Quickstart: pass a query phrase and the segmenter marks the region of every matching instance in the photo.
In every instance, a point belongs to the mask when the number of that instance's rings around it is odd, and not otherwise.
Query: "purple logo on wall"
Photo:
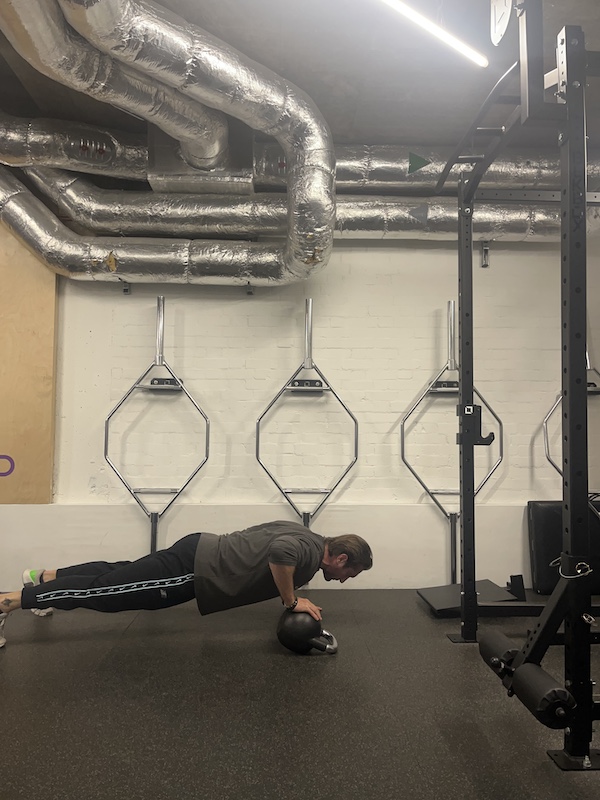
[[[8,462],[8,470],[0,470],[0,477],[8,476],[14,471],[15,467],[15,463],[13,459],[8,455],[0,455],[0,460]]]

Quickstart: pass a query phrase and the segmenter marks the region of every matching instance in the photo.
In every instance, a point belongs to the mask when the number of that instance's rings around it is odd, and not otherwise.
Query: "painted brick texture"
[[[177,502],[221,504],[286,504],[282,496],[255,459],[255,421],[304,360],[304,301],[313,298],[313,360],[359,422],[359,460],[330,498],[327,504],[410,504],[431,502],[400,459],[399,419],[447,359],[446,312],[448,300],[457,299],[456,254],[451,246],[390,247],[337,246],[329,266],[304,284],[255,289],[253,295],[238,287],[135,286],[128,296],[117,286],[60,282],[59,379],[55,499],[59,503],[125,503],[130,496],[103,458],[104,418],[155,358],[156,295],[165,295],[165,358],[210,419],[210,459]],[[560,478],[545,458],[540,425],[560,387],[559,260],[555,247],[512,247],[492,248],[490,269],[474,268],[475,385],[504,423],[504,462],[480,494],[481,503],[522,506],[530,499],[556,499],[560,493]],[[318,397],[285,395],[262,426],[262,454],[285,486],[326,488],[353,456],[353,427],[328,393]],[[178,485],[203,453],[204,423],[181,396],[137,394],[111,426],[111,450],[137,486]],[[418,410],[407,427],[407,455],[432,488],[458,487],[455,399],[435,398]],[[597,453],[600,397],[590,401],[590,489],[600,489],[600,457]],[[478,481],[497,457],[497,444],[477,452]],[[589,308],[599,308],[600,283],[590,270]],[[589,343],[592,362],[600,324],[591,310]],[[559,413],[551,426],[551,442],[559,459]],[[483,433],[497,429],[484,411]],[[316,498],[306,497],[307,511]]]

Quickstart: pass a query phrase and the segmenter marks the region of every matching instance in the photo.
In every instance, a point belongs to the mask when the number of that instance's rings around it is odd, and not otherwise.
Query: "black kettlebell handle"
[[[319,638],[313,638],[308,640],[309,644],[316,649],[329,654],[335,654],[338,649],[338,644],[336,639],[332,633],[322,630]],[[322,641],[323,637],[327,642]]]

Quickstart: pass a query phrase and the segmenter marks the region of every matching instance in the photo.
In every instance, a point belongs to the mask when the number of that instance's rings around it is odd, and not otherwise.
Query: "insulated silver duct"
[[[439,177],[452,153],[451,148],[430,149],[416,145],[335,145],[337,192],[354,193],[362,191],[375,194],[382,192],[427,195],[433,194]],[[560,190],[560,162],[558,152],[541,153],[532,151],[501,156],[491,164],[480,184],[481,189],[511,188],[518,189]],[[254,184],[257,189],[279,189],[286,184],[286,164],[283,151],[277,143],[254,142],[253,149]],[[600,161],[592,152],[588,164],[588,191],[600,191]],[[448,185],[457,185],[462,165],[453,167]]]
[[[289,283],[309,277],[312,268],[306,264],[302,275],[296,268],[292,273],[282,260],[280,247],[241,242],[203,241],[80,236],[68,229],[5,167],[0,167],[0,221],[51,270],[72,279],[136,283],[177,283],[268,286]]]
[[[243,197],[218,195],[192,195],[188,193],[141,191],[103,190],[81,177],[57,170],[38,168],[24,169],[31,182],[60,209],[61,214],[69,217],[82,228],[98,234],[178,236],[194,238],[207,235],[225,238],[255,238],[259,235],[285,235],[287,231],[285,197],[277,195]]]
[[[173,140],[151,124],[148,129],[148,146],[145,137],[81,123],[41,119],[27,120],[14,117],[0,111],[0,162],[10,166],[42,166],[63,168],[90,174],[103,174],[121,178],[147,180],[157,192],[246,195],[252,193],[254,187],[279,192],[286,184],[285,157],[278,143],[254,143],[254,175],[247,167],[225,170],[198,171],[186,164],[176,150]],[[374,193],[431,196],[450,150],[424,150],[416,145],[386,146],[336,145],[336,189],[344,193]],[[480,185],[482,189],[503,189],[557,191],[560,186],[560,166],[557,154],[520,152],[501,157],[489,167]],[[588,190],[594,192],[600,188],[600,161],[597,154],[590,153],[588,163]],[[411,160],[416,152],[431,163],[416,171],[410,172]]]
[[[64,226],[8,169],[0,168],[0,220],[51,269],[76,280],[273,285],[305,279],[328,260],[334,228],[336,238],[453,241],[457,235],[457,202],[448,198],[348,196],[338,198],[338,214],[334,224],[333,148],[327,128],[309,99],[299,90],[207,34],[155,6],[112,0],[60,0],[91,37],[86,16],[97,14],[113,33],[117,18],[123,23],[122,38],[116,36],[111,46],[137,67],[206,103],[237,116],[253,128],[276,137],[278,145],[265,145],[255,179],[276,190],[288,184],[288,193],[251,196],[183,194],[176,189],[181,184],[194,193],[194,171],[156,177],[170,193],[102,190],[73,174],[38,168],[25,169],[30,181],[84,229],[111,236],[82,236]],[[340,184],[348,191],[404,191],[418,195],[430,193],[446,160],[440,154],[417,152],[433,163],[411,170],[411,147],[338,147]],[[42,163],[42,148],[46,140],[48,158],[72,169],[130,177],[123,171],[129,156],[111,141],[115,166],[71,162],[77,148],[77,131],[94,131],[93,156],[103,156],[105,131],[64,123],[61,131],[53,131],[51,122],[40,120],[51,129],[5,130],[5,145],[18,165]],[[474,234],[478,240],[517,241],[559,240],[559,211],[557,205],[479,204],[475,207]],[[47,0],[46,8],[59,17],[68,46],[64,56],[58,55],[56,31],[46,24],[42,53],[52,51],[53,69],[77,72],[78,88],[94,96],[95,79],[109,81],[100,91],[112,93],[115,73],[121,86],[127,75],[145,91],[151,83],[132,69],[114,73],[115,65],[68,30],[54,0]],[[492,171],[494,187],[555,189],[555,162],[525,155]],[[249,173],[236,175],[215,169],[204,186],[251,186]],[[27,19],[18,30],[28,49],[40,42],[39,21]],[[16,6],[24,13],[25,0],[0,0],[0,25],[15,20]],[[222,241],[235,238],[281,237],[287,235],[286,245]],[[599,209],[591,207],[587,218],[591,234],[600,227]],[[82,55],[72,63],[74,41],[93,61],[88,72]],[[185,108],[198,105],[163,86]],[[149,153],[142,146],[135,156],[141,168]],[[136,112],[128,97],[121,106]],[[103,79],[97,69],[101,63],[108,70]],[[220,237],[214,240],[197,240],[198,236]],[[592,179],[600,173],[594,161]]]
[[[181,143],[182,154],[194,167],[209,168],[223,160],[227,149],[227,124],[222,114],[206,108],[183,97],[179,92],[150,80],[128,67],[97,51],[68,27],[55,0],[1,0],[0,5],[0,27],[16,51],[33,66],[51,79],[152,122]]]
[[[283,257],[290,270],[304,273],[307,265],[314,267],[327,264],[332,245],[334,217],[334,156],[330,133],[314,104],[301,90],[236,51],[220,40],[153,3],[116,0],[60,0],[61,7],[70,24],[97,47],[199,101],[236,117],[254,129],[275,137],[284,151],[288,167],[288,238],[284,247]]]
[[[284,197],[270,194],[255,195],[251,198],[207,195],[196,197],[186,194],[101,190],[85,179],[61,171],[37,168],[25,170],[32,183],[66,215],[84,229],[100,234],[185,236],[192,238],[204,236],[237,237],[282,236],[286,231],[286,206]],[[350,239],[456,241],[458,222],[457,200],[453,198],[423,198],[420,203],[414,198],[343,196],[337,199],[337,218],[334,236],[339,239]],[[476,203],[473,221],[475,240],[515,241],[558,241],[560,233],[559,205],[490,204]],[[598,207],[590,207],[588,213],[590,233],[594,233],[599,226]]]
[[[128,179],[146,180],[148,165],[148,150],[144,137],[128,133],[117,134],[106,129],[75,122],[66,122],[47,119],[25,120],[0,112],[0,163],[11,166],[33,166],[38,164]]]
[[[0,162],[10,166],[39,166],[62,168],[92,174],[103,174],[121,178],[145,180],[158,192],[247,195],[253,191],[253,187],[278,191],[286,186],[285,157],[278,143],[254,142],[253,176],[249,169],[199,171],[188,166],[175,151],[172,140],[153,126],[149,126],[148,143],[152,142],[152,164],[149,164],[149,150],[145,137],[80,123],[41,119],[29,120],[14,117],[0,111]],[[336,145],[336,190],[345,193],[374,193],[431,196],[450,150],[421,149],[416,145],[386,146]],[[488,169],[480,185],[482,189],[503,189],[557,191],[560,186],[560,164],[557,154],[520,152],[498,159]],[[594,192],[600,190],[600,159],[592,152],[588,161],[588,190]],[[417,152],[431,164],[410,173],[411,158]]]

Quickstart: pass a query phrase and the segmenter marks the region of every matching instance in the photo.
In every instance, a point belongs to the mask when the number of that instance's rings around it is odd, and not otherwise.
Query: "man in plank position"
[[[30,569],[23,572],[23,590],[0,593],[0,647],[5,646],[4,627],[8,615],[19,608],[37,610],[86,608],[104,612],[166,608],[195,599],[202,615],[259,602],[279,596],[285,607],[296,612],[306,612],[321,621],[321,609],[305,597],[296,597],[296,589],[304,585],[321,569],[326,580],[337,580],[342,583],[372,567],[372,552],[366,541],[359,536],[348,534],[335,537],[324,537],[295,522],[273,521],[228,534],[196,533],[185,536],[170,547],[131,562],[94,562],[57,569]]]

